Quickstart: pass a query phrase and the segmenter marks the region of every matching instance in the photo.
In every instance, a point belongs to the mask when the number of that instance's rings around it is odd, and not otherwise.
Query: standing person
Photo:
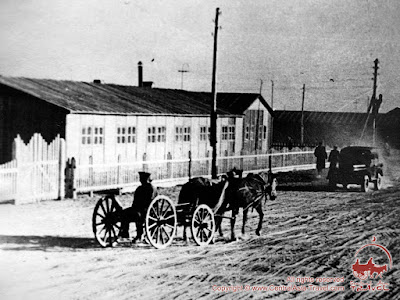
[[[157,195],[157,190],[151,183],[151,174],[146,172],[139,172],[139,174],[141,185],[136,190],[134,194],[134,199],[131,207],[124,209],[121,215],[121,229],[119,235],[122,241],[125,239],[129,239],[129,228],[130,222],[135,222],[136,226],[137,234],[133,242],[137,241],[141,241],[143,238],[143,227],[147,210],[151,202]]]
[[[316,159],[317,177],[321,179],[321,175],[322,171],[325,167],[325,160],[327,159],[327,155],[325,147],[322,144],[322,142],[319,142],[318,146],[315,149],[314,154],[317,160]]]
[[[329,155],[328,161],[330,162],[330,167],[328,168],[332,169],[337,168],[337,166],[339,162],[339,151],[336,149],[339,147],[335,146],[334,147],[331,151]]]

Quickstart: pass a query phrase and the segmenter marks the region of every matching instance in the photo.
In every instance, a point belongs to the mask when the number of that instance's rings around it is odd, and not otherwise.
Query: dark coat
[[[134,195],[134,200],[132,204],[132,208],[136,211],[140,213],[146,213],[149,206],[151,202],[157,195],[157,189],[150,183],[145,183],[137,188]]]
[[[320,170],[325,168],[325,160],[327,159],[327,155],[325,147],[321,145],[321,146],[316,147],[314,154],[317,159],[316,165],[317,163],[317,169]]]

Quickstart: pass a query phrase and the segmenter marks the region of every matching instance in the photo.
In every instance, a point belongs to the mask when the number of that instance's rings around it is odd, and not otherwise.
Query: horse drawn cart
[[[227,173],[227,177],[223,180],[215,181],[200,177],[193,178],[183,185],[176,206],[167,196],[161,195],[154,198],[148,206],[144,220],[144,232],[149,243],[156,248],[164,248],[170,245],[176,235],[177,226],[183,226],[183,238],[186,239],[186,228],[190,226],[193,239],[198,246],[208,245],[213,239],[217,227],[222,237],[221,222],[223,218],[231,219],[231,239],[235,241],[235,220],[240,207],[243,208],[243,217],[242,234],[245,234],[245,226],[249,209],[254,207],[259,215],[259,221],[255,234],[260,235],[263,219],[263,199],[276,199],[276,179],[263,172],[256,174],[251,173],[242,179],[242,171],[235,169]],[[98,201],[93,212],[92,223],[95,238],[102,247],[111,247],[117,244],[121,228],[124,210],[119,202],[113,194],[109,194]],[[232,211],[231,217],[223,216],[226,211]]]
[[[181,203],[174,205],[170,198],[163,195],[159,195],[153,199],[148,208],[145,218],[144,227],[147,240],[153,246],[158,249],[165,248],[171,244],[176,234],[177,226],[190,227],[193,238],[197,245],[201,246],[209,244],[213,239],[216,225],[215,223],[213,210],[205,204]],[[116,245],[121,227],[121,212],[124,210],[122,206],[112,193],[98,200],[93,213],[92,222],[93,231],[97,242],[103,247],[112,247]]]

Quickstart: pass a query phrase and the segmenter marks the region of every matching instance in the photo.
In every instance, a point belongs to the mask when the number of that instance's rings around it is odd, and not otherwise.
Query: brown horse
[[[245,234],[245,227],[246,225],[248,212],[250,208],[255,209],[259,215],[259,220],[256,232],[258,236],[261,234],[262,224],[264,215],[263,210],[263,198],[265,203],[268,198],[272,200],[276,199],[276,189],[277,183],[275,178],[273,178],[272,174],[262,172],[258,174],[249,173],[245,178],[242,178],[241,171],[237,171],[233,170],[233,172],[228,174],[228,180],[229,184],[225,196],[228,199],[223,204],[229,204],[221,209],[222,212],[232,210],[231,225],[231,239],[236,240],[234,229],[236,217],[241,207],[243,210],[242,234]],[[221,225],[220,227],[221,219],[217,219],[217,227],[221,236],[222,234]]]
[[[178,204],[187,203],[191,204],[193,211],[197,205],[206,204],[215,212],[216,226],[219,230],[220,235],[222,235],[221,225],[223,214],[227,211],[231,211],[231,239],[236,240],[234,229],[236,217],[241,206],[243,209],[243,220],[242,233],[245,234],[245,226],[247,219],[247,213],[250,208],[255,208],[259,215],[259,221],[256,234],[260,235],[264,213],[262,208],[263,200],[268,197],[272,200],[276,198],[276,179],[273,179],[268,173],[250,174],[243,178],[241,177],[242,171],[235,169],[227,173],[227,178],[216,183],[201,177],[193,178],[183,186],[179,195]],[[186,228],[184,228],[184,239],[186,239]]]

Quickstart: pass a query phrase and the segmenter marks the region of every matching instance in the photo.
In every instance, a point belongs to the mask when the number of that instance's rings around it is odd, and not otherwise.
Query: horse
[[[182,207],[186,206],[185,209],[186,211],[193,212],[198,205],[204,204],[208,205],[211,209],[215,208],[218,204],[225,185],[225,179],[216,182],[206,178],[200,177],[196,177],[191,179],[186,183],[182,187],[178,197],[178,207]],[[184,225],[183,234],[183,239],[187,240],[186,230],[187,226],[185,220],[182,220]],[[185,217],[185,213],[183,216]]]
[[[259,222],[255,233],[260,236],[262,227],[262,223],[264,215],[263,210],[263,198],[264,200],[264,205],[269,197],[270,200],[275,200],[277,195],[276,191],[277,181],[270,173],[262,172],[257,174],[249,173],[244,179],[241,175],[242,171],[234,171],[228,172],[228,181],[231,186],[227,188],[226,195],[228,199],[225,203],[230,205],[223,207],[222,212],[232,210],[231,225],[231,240],[236,240],[234,229],[236,217],[241,207],[243,210],[242,234],[245,234],[245,228],[247,220],[247,215],[250,208],[255,209],[259,215]],[[217,217],[217,228],[222,237],[221,223],[222,219]]]
[[[206,204],[214,211],[216,218],[216,227],[222,237],[221,225],[223,214],[227,211],[231,211],[231,239],[235,240],[234,228],[237,215],[241,206],[243,209],[243,220],[242,233],[245,234],[245,226],[247,219],[247,214],[250,207],[255,208],[259,214],[259,221],[256,234],[260,235],[263,217],[262,200],[268,197],[272,200],[276,198],[276,179],[264,172],[257,174],[250,174],[246,177],[242,179],[242,171],[233,169],[220,181],[216,183],[202,177],[197,177],[184,184],[179,195],[178,204],[189,203],[190,209],[194,210],[197,205]],[[184,239],[186,239],[186,227],[184,227]]]

